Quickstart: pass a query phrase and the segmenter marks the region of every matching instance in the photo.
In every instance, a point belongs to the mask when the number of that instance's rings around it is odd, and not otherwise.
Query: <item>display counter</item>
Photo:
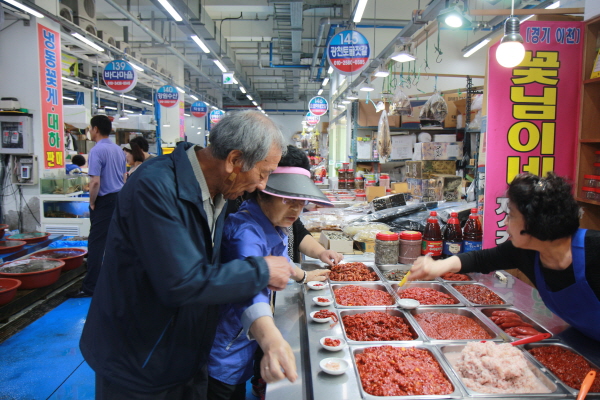
[[[312,302],[314,296],[332,295],[330,288],[318,291],[291,282],[286,289],[276,294],[274,317],[277,326],[294,351],[298,376],[297,382],[291,383],[285,379],[267,386],[266,400],[289,399],[304,399],[325,400],[375,398],[375,396],[365,395],[362,391],[351,353],[355,349],[380,345],[389,343],[375,342],[367,346],[363,344],[352,344],[337,352],[330,352],[321,348],[318,341],[325,336],[344,336],[340,322],[331,327],[329,323],[314,323],[309,316],[311,312],[326,309],[340,314],[341,308],[336,308],[333,304],[327,307],[319,307]],[[584,336],[549,311],[544,305],[536,290],[505,272],[506,281],[501,281],[493,274],[469,274],[478,282],[486,286],[502,296],[508,303],[536,321],[553,335],[548,344],[561,344],[569,346],[584,356],[593,364],[600,366],[600,343]],[[567,388],[542,369],[546,378],[557,388],[551,394],[495,395],[495,399],[523,399],[576,398],[575,392]],[[442,346],[453,344],[465,344],[465,341],[447,341],[442,345],[439,341],[428,340],[419,328],[419,339],[412,344],[405,342],[397,342],[403,346],[417,346],[431,349],[442,362],[445,370],[452,371],[442,355]],[[337,376],[328,375],[320,370],[319,361],[329,357],[339,357],[347,361],[350,366],[345,374]],[[491,396],[469,393],[454,374],[450,372],[449,376],[456,389],[451,395],[433,396],[406,396],[401,398],[427,399],[436,398],[474,398]],[[372,254],[345,256],[344,262],[373,262]],[[490,321],[490,328],[496,332],[498,342],[508,342],[512,339]],[[312,270],[323,265],[318,260],[303,262],[302,268]],[[461,307],[473,312],[479,316],[483,316],[482,307]],[[407,309],[405,313],[411,318],[410,313]]]

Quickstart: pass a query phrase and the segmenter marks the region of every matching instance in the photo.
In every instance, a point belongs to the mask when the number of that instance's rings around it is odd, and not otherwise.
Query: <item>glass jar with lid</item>
[[[399,255],[398,262],[402,264],[412,264],[421,255],[422,239],[422,233],[417,231],[404,231],[400,233],[399,246]]]
[[[582,186],[583,196],[583,197],[589,200],[596,200],[596,188],[585,186],[583,188]]]
[[[399,236],[397,233],[389,232],[380,232],[376,234],[375,247],[375,262],[377,265],[390,264],[396,264],[398,260],[398,256],[399,248],[398,244]]]
[[[356,177],[354,180],[355,184],[355,189],[358,189],[363,190],[364,188],[364,179],[360,177]]]
[[[595,188],[599,186],[600,186],[598,180],[597,181],[598,176],[594,175],[584,175],[584,181],[583,186],[586,187]]]

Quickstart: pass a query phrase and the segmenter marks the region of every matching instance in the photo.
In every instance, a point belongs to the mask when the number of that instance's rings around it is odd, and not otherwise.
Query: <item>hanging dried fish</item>
[[[390,109],[389,116],[397,115],[412,116],[412,107],[409,99],[407,95],[402,91],[401,87],[398,87],[395,92],[390,105]]]
[[[447,105],[445,101],[439,92],[435,92],[423,106],[420,115],[420,119],[425,120],[435,120],[441,122],[446,118],[448,111]]]
[[[379,158],[380,164],[387,162],[391,155],[392,148],[390,131],[387,113],[384,109],[379,121],[378,127],[377,144],[377,149],[379,154]]]

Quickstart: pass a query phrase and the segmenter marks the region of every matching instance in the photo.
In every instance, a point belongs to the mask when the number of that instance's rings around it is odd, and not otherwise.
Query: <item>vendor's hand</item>
[[[285,257],[279,256],[268,256],[263,258],[267,263],[269,270],[269,280],[268,285],[269,289],[277,291],[285,289],[286,286],[290,277],[293,273],[293,267],[288,261]]]
[[[325,250],[319,255],[319,259],[330,266],[337,264],[343,259],[343,255],[339,253],[332,250]]]
[[[330,270],[328,269],[317,269],[319,270],[307,271],[307,277],[306,282],[313,281],[325,281]]]
[[[280,380],[286,377],[290,382],[294,382],[297,378],[295,359],[293,352],[289,344],[279,335],[279,337],[269,340],[262,348],[264,355],[261,361],[261,377],[268,383],[272,383]]]
[[[411,273],[408,278],[408,280],[431,280],[448,272],[459,272],[461,267],[460,259],[455,256],[442,260],[434,260],[429,256],[418,257],[410,271]]]

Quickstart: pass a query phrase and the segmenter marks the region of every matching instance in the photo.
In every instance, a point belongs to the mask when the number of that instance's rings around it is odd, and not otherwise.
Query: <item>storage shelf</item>
[[[584,86],[585,85],[589,85],[600,84],[600,78],[595,78],[591,79],[588,79],[583,81]]]
[[[586,198],[576,197],[576,200],[579,202],[581,202],[596,205],[600,206],[600,201],[591,200]]]
[[[377,159],[378,160],[373,159],[371,160],[361,159],[357,159],[356,162],[359,163],[366,163],[368,162],[377,163],[381,162]],[[402,162],[409,161],[412,159],[395,159],[391,160],[386,161],[389,162]]]
[[[581,143],[596,144],[600,144],[600,138],[596,138],[598,139],[580,139],[579,142]]]
[[[393,132],[405,131],[408,132],[416,132],[427,131],[445,133],[454,133],[458,131],[464,131],[464,128],[456,129],[458,128],[445,128],[441,129],[437,128],[410,128],[394,127],[390,127],[390,131]],[[376,126],[357,126],[357,129],[363,129],[376,130],[379,128]],[[474,133],[479,132],[477,131],[473,131]],[[472,131],[467,131],[470,132]]]

